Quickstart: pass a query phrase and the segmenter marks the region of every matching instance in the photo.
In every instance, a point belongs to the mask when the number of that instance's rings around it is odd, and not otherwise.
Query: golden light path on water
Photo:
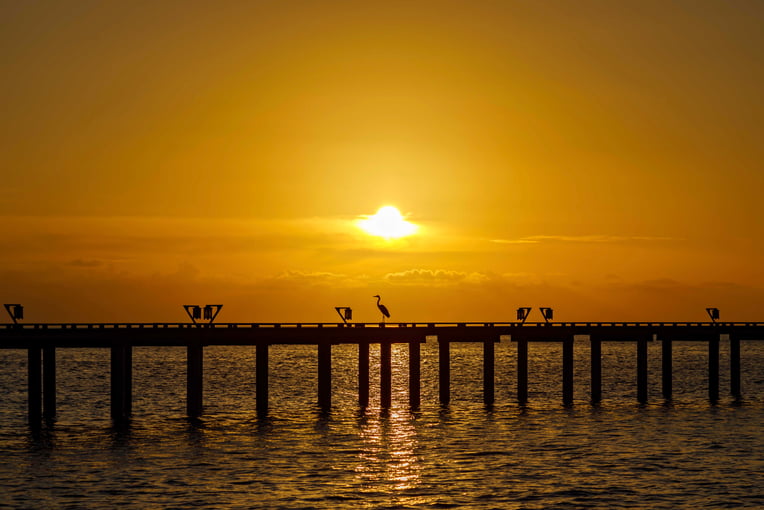
[[[59,405],[55,422],[32,435],[25,421],[27,353],[24,349],[1,350],[0,449],[5,457],[0,466],[0,506],[26,508],[63,507],[78,508],[254,508],[315,509],[400,508],[530,509],[553,508],[763,508],[761,440],[764,411],[764,343],[756,341],[743,342],[744,402],[725,397],[710,405],[707,399],[707,344],[700,342],[678,342],[675,351],[675,396],[669,405],[661,399],[660,363],[650,363],[650,405],[636,405],[634,390],[635,359],[633,342],[615,342],[603,347],[603,387],[607,389],[602,405],[592,406],[588,399],[589,349],[585,342],[577,342],[575,405],[560,404],[561,345],[535,342],[530,351],[531,403],[521,407],[515,402],[517,346],[507,340],[496,344],[496,404],[489,409],[482,404],[482,345],[455,343],[451,346],[451,404],[438,404],[439,344],[434,340],[421,345],[422,403],[420,411],[408,407],[408,345],[392,345],[392,403],[389,409],[380,408],[380,345],[370,346],[370,406],[358,408],[358,350],[356,345],[334,345],[332,411],[324,412],[316,406],[317,350],[309,345],[273,345],[270,350],[270,410],[267,417],[255,416],[255,350],[245,346],[208,346],[205,350],[205,414],[191,423],[185,416],[186,349],[178,348],[137,347],[133,354],[133,418],[127,428],[113,428],[109,415],[109,351],[105,349],[61,349],[57,377]],[[649,359],[660,360],[661,342],[650,342]],[[722,342],[720,363],[728,366],[728,345]]]
[[[375,491],[379,482],[399,492],[415,488],[421,483],[421,469],[420,460],[415,452],[418,447],[416,432],[409,413],[401,409],[391,410],[387,419],[370,421],[362,429],[360,435],[363,444],[363,448],[359,455],[359,463],[355,470],[356,476],[363,485]]]
[[[360,486],[366,491],[375,492],[381,489],[403,493],[417,488],[422,482],[422,461],[417,452],[420,447],[417,430],[411,411],[404,407],[394,407],[383,412],[377,417],[370,417],[362,422],[359,435],[363,446],[359,454],[358,463],[354,470]],[[399,380],[407,375],[408,355],[402,346],[394,345],[391,351],[391,362],[394,379]],[[427,497],[406,497],[401,494],[396,500],[398,504],[405,505],[426,503]],[[370,369],[379,373],[379,359],[375,355],[370,364]]]

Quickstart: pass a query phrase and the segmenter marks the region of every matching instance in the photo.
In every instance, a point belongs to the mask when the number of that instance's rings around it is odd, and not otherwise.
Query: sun
[[[364,216],[356,222],[357,226],[370,235],[381,237],[387,239],[396,239],[409,236],[415,234],[419,228],[416,224],[406,221],[397,208],[388,205],[380,208],[377,213],[371,216]]]

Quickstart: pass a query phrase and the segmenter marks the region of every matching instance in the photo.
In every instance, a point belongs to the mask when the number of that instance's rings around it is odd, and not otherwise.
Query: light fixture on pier
[[[553,320],[553,309],[548,307],[541,307],[540,310],[544,319],[547,323],[552,320]]]
[[[706,308],[706,311],[709,316],[714,324],[720,317],[720,313],[718,308]]]
[[[352,309],[349,307],[335,307],[335,310],[346,325],[349,320],[352,320]]]
[[[18,320],[23,320],[24,316],[24,307],[20,304],[3,304],[6,310],[14,324],[16,324]]]
[[[182,306],[193,323],[197,324],[197,319],[202,320],[206,320],[210,324],[213,322],[219,313],[223,306],[222,304],[209,305],[209,304],[203,307],[199,305],[184,305]]]
[[[532,307],[522,307],[517,309],[517,320],[524,324],[526,321],[532,309]]]

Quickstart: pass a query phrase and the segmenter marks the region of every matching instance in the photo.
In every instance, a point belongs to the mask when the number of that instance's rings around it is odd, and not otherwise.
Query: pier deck
[[[510,337],[533,341],[560,341],[573,336],[592,336],[604,341],[635,341],[644,337],[688,341],[707,341],[720,335],[730,335],[741,340],[764,340],[764,322],[732,322],[728,323],[696,322],[577,322],[521,323],[458,322],[414,323],[220,323],[215,324],[167,323],[64,323],[0,324],[0,349],[29,347],[30,343],[59,347],[107,347],[127,341],[134,346],[171,346],[184,345],[202,340],[205,345],[317,344],[329,341],[334,344],[347,343],[406,343],[431,337],[452,342],[482,342],[490,338]]]

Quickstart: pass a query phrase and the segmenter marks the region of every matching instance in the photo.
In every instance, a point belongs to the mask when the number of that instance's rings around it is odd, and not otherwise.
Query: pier
[[[730,394],[738,400],[741,396],[740,340],[764,340],[764,323],[732,323],[710,322],[678,323],[574,323],[556,322],[534,323],[510,322],[506,323],[264,323],[191,324],[185,323],[0,324],[0,349],[25,349],[28,353],[28,419],[32,425],[56,415],[56,350],[70,348],[92,348],[109,349],[111,382],[110,402],[111,416],[116,421],[128,420],[132,412],[132,378],[133,348],[139,346],[182,346],[187,351],[187,415],[193,419],[203,414],[204,347],[212,345],[251,346],[255,348],[256,413],[262,416],[268,413],[269,386],[269,347],[276,344],[317,346],[318,375],[316,401],[322,410],[329,411],[332,405],[332,345],[353,344],[358,345],[358,405],[363,408],[369,405],[369,348],[378,343],[380,351],[380,407],[390,407],[392,391],[391,349],[392,343],[407,344],[409,356],[409,406],[416,410],[421,404],[421,344],[429,340],[438,343],[438,398],[441,405],[449,405],[451,389],[451,344],[459,342],[481,343],[483,347],[483,401],[488,406],[495,404],[495,344],[504,338],[516,344],[516,399],[521,405],[528,402],[529,387],[528,354],[534,342],[556,342],[562,344],[561,400],[564,405],[573,405],[574,344],[577,337],[588,337],[591,357],[590,398],[594,405],[602,400],[602,343],[616,341],[634,343],[636,360],[635,395],[639,404],[648,402],[648,342],[658,341],[661,345],[661,388],[664,399],[672,398],[673,341],[705,342],[708,346],[708,398],[712,402],[719,400],[719,347],[722,336],[729,340]]]

